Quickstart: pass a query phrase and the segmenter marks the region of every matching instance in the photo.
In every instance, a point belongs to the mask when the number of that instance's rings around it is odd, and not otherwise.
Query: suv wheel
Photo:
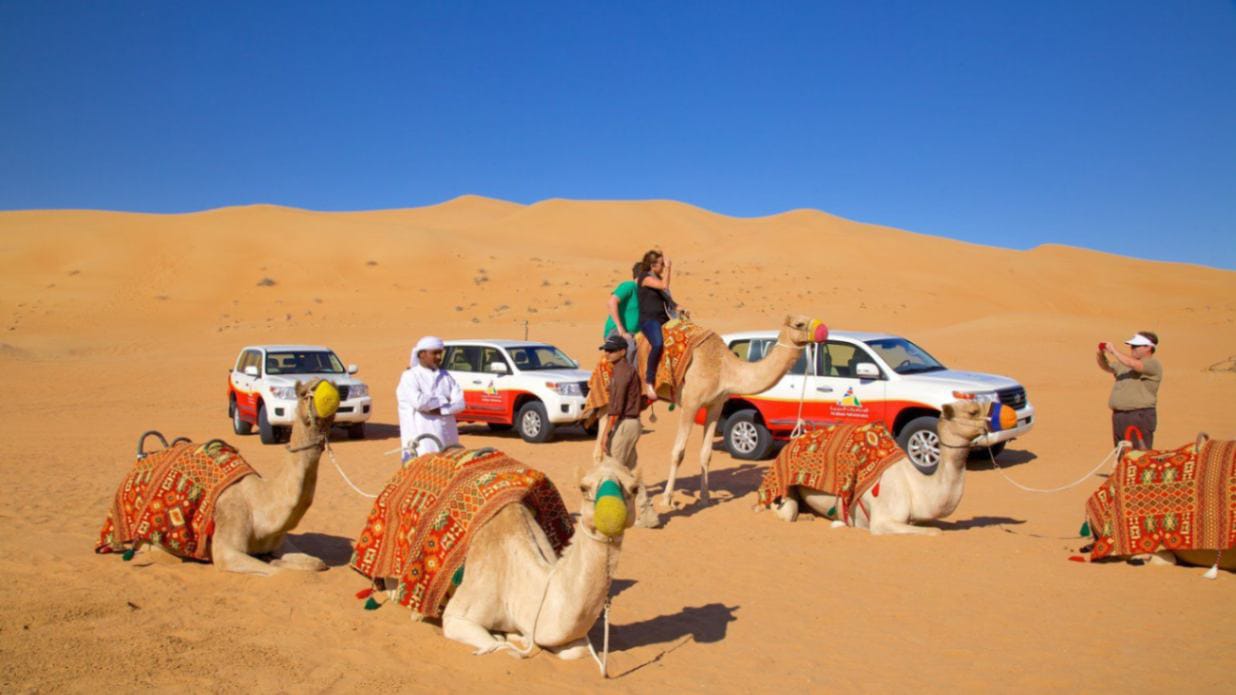
[[[919,468],[933,470],[938,466],[940,459],[940,451],[938,431],[938,416],[921,416],[910,421],[902,429],[897,438],[897,443],[906,453],[914,465]]]
[[[258,411],[258,425],[260,440],[263,444],[274,444],[280,441],[280,428],[272,425],[269,421],[267,415],[267,409],[265,404],[260,404]]]
[[[520,435],[526,442],[541,443],[549,440],[553,433],[554,428],[553,424],[549,422],[544,405],[538,401],[530,401],[520,408],[516,418],[516,427]]]
[[[365,422],[360,422],[348,426],[348,434],[350,439],[363,439],[365,436]]]
[[[234,397],[229,400],[229,413],[232,419],[234,433],[240,435],[247,435],[252,433],[252,424],[241,419],[240,413]]]
[[[772,435],[759,420],[757,412],[753,410],[742,410],[727,418],[724,429],[724,443],[726,448],[733,457],[742,460],[757,460],[766,458],[772,446]]]

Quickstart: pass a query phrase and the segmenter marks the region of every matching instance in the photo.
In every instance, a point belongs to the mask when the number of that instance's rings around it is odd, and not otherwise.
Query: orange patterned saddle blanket
[[[95,549],[97,553],[118,552],[138,542],[151,542],[178,556],[205,561],[211,561],[211,539],[214,533],[215,505],[221,493],[242,478],[256,473],[234,448],[219,439],[202,444],[180,443],[140,458],[118,488]]]
[[[1169,550],[1220,550],[1236,547],[1236,440],[1208,440],[1199,447],[1193,443],[1169,450],[1127,451],[1123,453],[1112,474],[1086,502],[1087,521],[1096,539],[1091,552],[1091,559],[1154,552],[1161,548]]]
[[[758,502],[766,508],[778,503],[791,486],[804,486],[832,494],[838,499],[839,518],[851,525],[863,494],[870,490],[878,497],[880,476],[893,464],[905,456],[882,422],[836,425],[809,431],[789,442],[766,471],[758,492]]]
[[[662,328],[664,347],[661,361],[656,372],[655,389],[662,400],[676,402],[696,348],[706,340],[716,335],[713,331],[688,321],[676,320],[666,323]],[[584,410],[589,413],[600,412],[608,405],[610,383],[614,366],[602,354],[589,382],[589,390]],[[644,335],[640,334],[635,337],[640,376],[645,375],[650,348]]]
[[[466,450],[458,448],[410,459],[380,493],[354,545],[351,567],[370,579],[397,578],[396,601],[427,617],[438,617],[449,596],[455,573],[463,567],[472,534],[506,505],[520,502],[529,508],[557,554],[561,554],[574,532],[574,523],[553,483],[541,471],[530,468],[494,449]]]

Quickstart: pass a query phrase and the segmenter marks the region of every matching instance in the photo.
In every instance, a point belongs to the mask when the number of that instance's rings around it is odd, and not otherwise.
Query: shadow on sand
[[[1037,455],[1030,451],[1007,449],[996,457],[996,464],[1002,468],[1009,468],[1028,463],[1037,459]],[[986,452],[977,452],[967,463],[967,469],[973,471],[986,471],[993,470],[993,463]]]
[[[351,539],[322,533],[288,534],[289,541],[300,551],[319,558],[329,567],[340,567],[345,566],[349,563],[353,551]]]
[[[932,526],[947,531],[956,531],[995,526],[1021,525],[1026,523],[1025,520],[999,516],[980,516],[969,519],[954,521],[937,520],[922,524],[926,526]]]
[[[729,623],[737,620],[735,613],[740,606],[726,606],[720,603],[712,603],[696,607],[686,607],[676,614],[659,616],[649,620],[626,624],[611,624],[610,647],[612,652],[621,652],[645,646],[672,643],[652,658],[620,673],[614,674],[610,678],[621,678],[659,661],[688,642],[709,643],[719,642],[725,638]],[[603,642],[603,627],[599,621],[589,633],[589,638],[598,648]]]
[[[663,522],[679,517],[686,518],[701,512],[714,505],[728,502],[744,496],[758,489],[763,476],[765,465],[754,463],[744,463],[736,467],[709,471],[709,487],[712,499],[709,505],[700,504],[698,500],[680,509],[674,509],[660,514]],[[698,493],[702,475],[698,473],[696,475],[678,478],[675,484],[675,490]],[[649,488],[649,495],[660,495],[664,490],[664,482]]]

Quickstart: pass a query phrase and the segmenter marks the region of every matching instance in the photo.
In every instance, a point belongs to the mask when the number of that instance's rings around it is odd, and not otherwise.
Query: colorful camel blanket
[[[204,561],[211,561],[211,540],[214,533],[215,505],[220,494],[237,481],[256,472],[233,447],[220,440],[213,440],[205,444],[181,443],[153,453],[139,459],[119,487],[95,548],[96,553],[107,553],[125,550],[127,545],[142,542],[156,543],[174,555]]]
[[[452,577],[464,564],[472,533],[508,504],[524,503],[531,511],[556,552],[561,553],[574,533],[574,523],[553,483],[542,472],[526,466],[495,449],[466,450],[456,449],[424,455],[407,462],[380,493],[355,544],[350,566],[371,579],[398,578],[397,601],[426,617],[438,617],[452,588]]]
[[[778,503],[791,486],[805,486],[834,495],[838,499],[839,518],[851,525],[862,497],[870,489],[875,497],[879,495],[879,477],[893,464],[905,456],[883,424],[875,423],[835,425],[806,432],[788,443],[765,473],[758,492],[758,502],[766,508]]]
[[[1172,450],[1125,451],[1112,474],[1086,502],[1087,520],[1096,539],[1090,559],[1155,552],[1161,547],[1170,550],[1218,550],[1236,547],[1236,441],[1208,440],[1199,447],[1192,443]]]
[[[676,402],[696,348],[715,333],[696,324],[680,320],[667,322],[662,328],[664,347],[661,360],[656,373],[655,388],[659,396],[665,401]],[[601,413],[608,406],[610,382],[612,378],[613,366],[602,354],[589,382],[589,390],[585,406],[585,413]],[[635,336],[639,367],[638,374],[645,375],[650,349],[648,342],[642,334]]]

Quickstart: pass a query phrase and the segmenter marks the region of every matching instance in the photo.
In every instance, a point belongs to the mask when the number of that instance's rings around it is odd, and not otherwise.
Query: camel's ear
[[[308,388],[306,384],[298,379],[295,384],[295,393],[299,396],[305,396],[308,392]]]
[[[947,420],[951,420],[955,418],[955,413],[954,408],[952,404],[945,404],[942,409],[943,418]]]
[[[794,316],[787,314],[783,320],[783,325],[788,327],[792,327]]]

